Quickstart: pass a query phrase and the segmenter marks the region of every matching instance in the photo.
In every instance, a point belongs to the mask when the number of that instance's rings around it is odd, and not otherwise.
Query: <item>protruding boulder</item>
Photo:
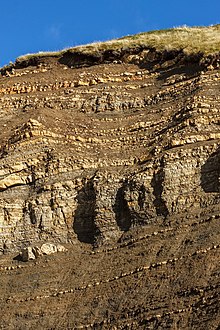
[[[60,244],[49,243],[45,243],[40,246],[28,247],[22,250],[21,255],[21,259],[26,262],[30,260],[33,260],[40,257],[44,255],[48,255],[53,254],[59,252],[66,252],[67,250],[65,247]]]
[[[57,244],[57,252],[66,252],[67,250],[63,245],[59,244]]]
[[[24,262],[28,262],[27,261],[36,259],[35,255],[34,255],[32,247],[28,247],[24,249],[23,249],[21,253],[21,257]]]
[[[43,255],[42,250],[41,252],[41,247],[37,246],[34,246],[32,249],[35,256],[37,258]]]
[[[47,255],[49,255],[57,252],[57,246],[55,244],[51,243],[46,243],[42,245],[40,249],[42,253],[42,254]]]

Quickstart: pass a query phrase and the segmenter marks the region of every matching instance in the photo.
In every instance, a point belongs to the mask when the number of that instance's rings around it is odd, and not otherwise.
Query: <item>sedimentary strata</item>
[[[183,329],[194,322],[192,318],[199,318],[200,312],[207,314],[203,319],[206,328],[217,325],[219,307],[217,303],[219,286],[219,220],[220,184],[219,113],[220,99],[219,94],[220,80],[217,55],[213,57],[197,56],[190,58],[180,52],[170,54],[143,49],[131,49],[124,52],[94,58],[71,54],[56,58],[45,57],[20,63],[1,70],[0,83],[1,152],[0,167],[0,250],[3,256],[0,270],[5,282],[10,275],[13,283],[10,292],[2,291],[1,305],[7,310],[7,304],[21,305],[18,320],[12,318],[11,328],[20,326],[29,302],[32,315],[25,328],[35,327],[40,318],[39,327],[59,328],[130,329],[162,329],[170,323],[170,329],[179,328]],[[4,256],[48,241],[68,245],[68,252],[24,265],[20,260],[5,261]],[[19,296],[14,280],[21,281],[26,271],[29,276],[32,289],[34,284],[31,273],[37,275],[47,284],[38,284],[32,294],[28,284],[23,294]],[[56,260],[64,263],[57,280],[52,276],[51,281],[45,280],[44,267],[49,274],[53,274]],[[121,305],[113,290],[118,291],[124,303],[130,289],[132,297],[128,299],[128,306]],[[98,292],[90,292],[77,307],[75,301],[81,300],[80,291],[94,290]],[[64,313],[63,324],[56,322],[55,309],[58,305],[59,318]],[[51,299],[51,310],[42,311],[46,299]],[[6,326],[9,316],[6,311],[1,325]],[[197,267],[207,267],[202,269],[196,284]],[[214,306],[212,311],[213,319],[208,318],[210,306]],[[87,316],[83,317],[79,310],[86,310]],[[85,258],[84,266],[80,262],[82,253]],[[140,298],[142,289],[146,300]],[[64,304],[62,296],[69,297]],[[72,266],[68,266],[72,261],[78,263]],[[37,300],[38,307],[33,307]],[[198,329],[201,325],[197,319]]]

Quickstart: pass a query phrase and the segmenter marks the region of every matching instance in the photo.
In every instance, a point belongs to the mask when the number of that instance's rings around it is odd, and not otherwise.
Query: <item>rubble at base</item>
[[[40,246],[28,247],[22,250],[21,255],[21,257],[22,261],[26,262],[40,257],[44,255],[50,255],[59,252],[66,252],[67,250],[65,247],[59,244],[58,245],[51,243],[45,243]]]

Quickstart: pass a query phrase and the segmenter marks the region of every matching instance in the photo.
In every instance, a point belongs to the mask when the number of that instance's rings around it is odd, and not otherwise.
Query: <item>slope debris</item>
[[[2,314],[0,321],[0,329],[217,329],[220,325],[219,282],[220,194],[220,118],[219,114],[220,62],[219,52],[187,52],[182,48],[160,49],[146,43],[134,44],[135,37],[127,37],[125,46],[121,46],[122,40],[91,47],[73,49],[54,54],[45,54],[22,57],[14,63],[0,70],[0,116],[1,120],[0,143],[0,271],[2,283],[0,303]],[[24,263],[19,256],[20,251],[34,251],[35,246],[62,246],[62,252],[42,256]],[[216,31],[217,27],[201,28],[202,33]],[[198,27],[188,33],[198,33]]]

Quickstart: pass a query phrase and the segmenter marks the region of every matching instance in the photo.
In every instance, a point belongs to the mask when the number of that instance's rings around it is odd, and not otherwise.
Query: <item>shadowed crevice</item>
[[[201,168],[201,186],[203,190],[207,193],[215,193],[213,192],[219,193],[220,191],[220,147],[218,147],[218,149],[213,153],[210,156],[203,166]]]
[[[153,189],[153,193],[155,197],[155,199],[153,203],[156,209],[156,211],[157,215],[161,215],[165,217],[166,218],[169,214],[168,207],[167,209],[166,203],[162,197],[163,187],[164,177],[164,173],[163,169],[161,169],[156,173],[154,173],[151,183],[151,185]]]
[[[113,207],[113,209],[115,213],[115,217],[118,227],[123,231],[127,231],[130,229],[132,222],[132,220],[128,204],[125,198],[125,190],[126,184],[123,184],[122,187],[119,188],[116,195],[115,203]]]
[[[76,198],[78,203],[76,211],[75,211],[73,227],[74,231],[77,235],[79,241],[92,244],[94,243],[97,232],[97,228],[95,224],[95,220],[96,212],[95,210],[96,206],[96,195],[94,187],[92,180],[89,180],[85,182],[84,186],[80,189]]]
[[[125,181],[122,186],[118,190],[116,196],[115,203],[113,209],[115,213],[115,217],[118,227],[123,231],[128,231],[132,226],[139,225],[144,225],[148,220],[149,216],[146,212],[146,190],[143,184],[138,183],[133,181]]]
[[[63,54],[63,56],[59,59],[59,63],[66,65],[70,67],[76,67],[91,66],[99,63],[102,61],[102,57],[100,53],[95,53],[88,54],[80,52],[74,51],[76,52],[67,51],[67,52]]]

